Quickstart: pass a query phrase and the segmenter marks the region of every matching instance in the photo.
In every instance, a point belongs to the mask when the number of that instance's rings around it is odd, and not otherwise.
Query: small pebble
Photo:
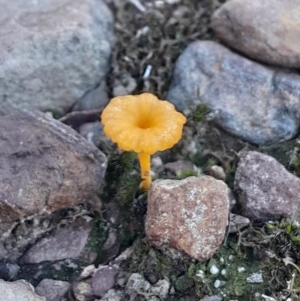
[[[218,274],[219,273],[219,269],[215,266],[217,265],[212,265],[210,269],[210,273],[214,275]]]
[[[222,269],[221,271],[221,275],[225,276],[227,272],[226,269]]]
[[[247,278],[247,283],[263,283],[262,273],[254,273]]]
[[[81,273],[80,276],[82,278],[86,278],[92,275],[95,270],[95,265],[90,265],[86,267],[85,267]]]
[[[205,274],[203,270],[198,270],[197,274],[196,272],[196,276],[197,276],[203,279],[205,276]]]
[[[151,160],[151,165],[154,167],[161,167],[163,164],[162,159],[159,157],[153,157]]]
[[[216,280],[214,283],[214,287],[217,288],[221,287],[220,286],[220,280]]]

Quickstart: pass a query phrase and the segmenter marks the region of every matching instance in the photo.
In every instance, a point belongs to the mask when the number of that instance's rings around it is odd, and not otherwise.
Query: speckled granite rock
[[[252,151],[241,153],[240,160],[236,171],[234,185],[236,191],[239,195],[238,200],[242,215],[255,221],[262,222],[270,220],[278,220],[284,217],[293,217],[299,221],[299,213],[300,179],[290,173],[279,163],[273,158],[267,155]]]
[[[201,177],[189,177],[183,180],[157,180],[152,183],[148,195],[148,208],[145,228],[147,237],[150,243],[158,248],[166,246],[181,251],[198,260],[206,260],[212,257],[214,253],[220,246],[223,241],[228,220],[229,206],[228,188],[224,182],[215,179],[209,176],[203,176]]]

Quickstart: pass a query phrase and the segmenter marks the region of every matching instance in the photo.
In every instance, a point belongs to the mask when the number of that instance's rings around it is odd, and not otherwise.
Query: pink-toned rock
[[[214,253],[220,246],[223,240],[228,220],[229,202],[228,193],[228,189],[225,183],[208,176],[200,177],[189,177],[183,180],[157,180],[151,184],[148,196],[148,208],[146,220],[146,232],[149,242],[156,247],[167,247],[179,250],[198,260],[206,260],[212,257]]]
[[[216,10],[212,18],[212,26],[218,37],[231,47],[236,49],[257,60],[271,64],[289,67],[300,68],[300,9],[299,0],[274,0],[270,1],[252,0],[230,0]]]
[[[300,179],[290,173],[278,162],[273,158],[267,155],[257,152],[252,151],[241,153],[238,167],[236,171],[234,184],[236,192],[239,194],[238,201],[241,210],[241,214],[255,221],[260,222],[271,220],[277,220],[286,217],[293,217],[297,219],[297,214],[299,206],[300,186]]]

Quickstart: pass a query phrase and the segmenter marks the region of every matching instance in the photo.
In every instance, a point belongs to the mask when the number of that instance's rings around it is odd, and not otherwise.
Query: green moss
[[[201,122],[203,121],[206,115],[210,112],[212,111],[205,105],[203,104],[200,105],[198,105],[194,112],[193,117],[194,121]]]
[[[197,171],[189,170],[184,170],[184,172],[180,171],[182,170],[177,170],[179,171],[176,171],[176,178],[179,179],[184,179],[188,177],[195,176],[199,175],[198,174]]]
[[[95,225],[91,234],[89,238],[88,245],[88,249],[97,253],[97,263],[101,262],[101,260],[108,255],[103,253],[106,253],[102,251],[102,248],[108,236],[107,229],[102,221],[98,220]]]
[[[176,291],[183,292],[187,291],[189,289],[195,285],[194,280],[190,277],[186,275],[181,275],[183,276],[178,277],[174,283],[174,287]]]

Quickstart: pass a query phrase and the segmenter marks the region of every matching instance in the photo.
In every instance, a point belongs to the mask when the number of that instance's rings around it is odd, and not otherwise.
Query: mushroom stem
[[[138,155],[140,163],[141,171],[141,175],[142,181],[139,187],[145,190],[149,190],[148,189],[151,183],[150,166],[150,154],[145,153],[143,152],[139,152]]]

